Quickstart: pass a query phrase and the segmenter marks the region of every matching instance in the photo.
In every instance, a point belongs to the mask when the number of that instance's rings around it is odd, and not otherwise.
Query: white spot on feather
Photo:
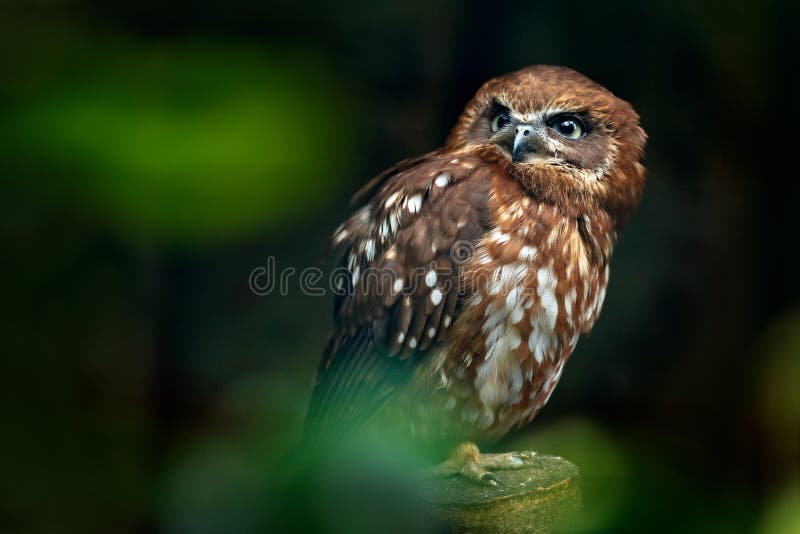
[[[335,232],[334,237],[334,244],[338,244],[345,240],[349,235],[349,230],[343,226],[345,225],[340,225]]]
[[[420,210],[422,202],[422,196],[419,194],[413,196],[408,199],[407,208],[410,213],[416,213]]]
[[[400,211],[396,211],[389,215],[388,220],[391,232],[395,233],[399,226]]]
[[[399,197],[399,192],[395,192],[387,198],[385,202],[384,207],[387,208],[391,207],[397,200]]]
[[[532,314],[530,318],[530,323],[533,329],[528,339],[528,347],[538,364],[542,364],[545,358],[553,358],[558,342],[554,332],[555,326],[558,314],[558,303],[555,292],[555,288],[557,284],[557,279],[550,268],[540,268],[537,272],[537,293],[539,297],[540,307],[538,313]]]
[[[545,357],[549,356],[554,346],[556,340],[554,336],[539,329],[535,329],[531,333],[528,340],[528,347],[538,364],[542,363]]]
[[[430,297],[431,302],[435,305],[438,305],[441,301],[443,296],[441,292],[438,288],[436,288],[431,292]]]
[[[508,311],[512,310],[517,306],[518,302],[519,294],[518,289],[514,286],[508,293],[506,297],[506,307]]]
[[[526,246],[521,247],[519,254],[519,260],[522,261],[531,262],[535,258],[537,251],[536,247]]]
[[[491,237],[496,243],[501,244],[507,243],[510,239],[510,235],[506,233],[502,232],[498,230],[493,230]]]
[[[493,271],[490,285],[487,290],[490,295],[494,295],[500,293],[501,289],[517,286],[523,279],[527,273],[527,267],[523,264],[508,264],[499,267]]]
[[[444,187],[448,185],[449,181],[449,175],[445,174],[441,174],[435,179],[434,184],[438,187]]]
[[[510,324],[515,324],[519,323],[522,319],[524,315],[524,311],[523,307],[518,305],[512,311],[509,317]]]
[[[577,293],[576,288],[573,287],[564,298],[564,302],[565,312],[567,319],[572,323],[572,308],[575,302],[577,297]]]
[[[365,242],[364,249],[367,261],[371,261],[374,259],[375,249],[375,243],[373,239],[369,239]]]
[[[436,283],[437,279],[437,275],[435,271],[434,270],[430,270],[427,274],[425,278],[425,282],[428,287],[433,287]]]
[[[485,409],[481,415],[480,419],[478,423],[481,428],[489,428],[493,424],[495,417],[493,412],[489,409]]]
[[[555,287],[557,283],[557,279],[554,274],[552,270],[548,268],[540,268],[537,272],[537,280],[539,288],[546,288],[551,290]]]
[[[506,333],[506,337],[508,338],[508,348],[512,350],[518,348],[521,343],[521,337],[517,328],[513,327],[509,327]]]
[[[521,343],[521,338],[517,328],[500,326],[494,330],[499,331],[499,335],[493,335],[496,339],[488,349],[483,363],[478,366],[474,383],[487,415],[494,419],[494,411],[502,405],[516,402],[520,399],[523,383],[522,371],[520,362],[513,352]]]

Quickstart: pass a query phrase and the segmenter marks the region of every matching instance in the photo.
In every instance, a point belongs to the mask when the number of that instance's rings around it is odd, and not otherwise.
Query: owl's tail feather
[[[365,432],[365,425],[395,394],[399,386],[408,380],[413,369],[409,361],[388,357],[376,341],[372,326],[364,326],[351,336],[332,337],[325,351],[309,405],[302,439],[275,463],[270,474],[270,482],[278,494],[303,493],[325,481],[360,478],[354,474],[361,469],[376,471],[376,465],[384,465],[388,454],[386,441],[393,441],[389,435],[380,435],[378,442],[370,432]]]
[[[306,418],[304,433],[304,448],[329,447],[347,439],[387,403],[401,385],[410,378],[413,367],[410,361],[388,357],[376,341],[372,327],[368,325],[363,327],[352,336],[332,337],[325,351],[312,394]]]

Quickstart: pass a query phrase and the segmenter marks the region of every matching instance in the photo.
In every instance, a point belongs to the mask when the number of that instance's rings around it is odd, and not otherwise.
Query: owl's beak
[[[542,147],[540,146],[541,142],[540,135],[536,130],[534,126],[530,124],[521,123],[516,126],[515,136],[512,151],[512,162],[524,162],[530,154],[540,151]]]

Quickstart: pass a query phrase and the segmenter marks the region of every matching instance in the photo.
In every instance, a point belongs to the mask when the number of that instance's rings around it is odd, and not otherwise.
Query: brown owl
[[[355,213],[334,232],[332,245],[342,253],[342,276],[334,311],[335,325],[321,361],[306,420],[306,441],[329,440],[368,426],[395,432],[408,432],[413,440],[451,447],[463,444],[442,468],[491,484],[496,480],[489,470],[517,465],[526,458],[479,454],[475,443],[488,444],[532,420],[549,399],[581,334],[589,332],[601,310],[608,282],[610,258],[617,235],[641,197],[645,179],[641,160],[646,137],[630,104],[572,69],[552,66],[533,66],[487,81],[467,105],[442,149],[400,162],[365,185],[354,197]]]

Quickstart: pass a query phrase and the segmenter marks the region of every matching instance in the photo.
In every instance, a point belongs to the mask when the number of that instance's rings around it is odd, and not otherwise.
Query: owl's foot
[[[539,464],[537,453],[533,451],[515,452],[495,454],[482,454],[476,444],[469,442],[465,442],[458,446],[451,457],[444,462],[427,470],[422,474],[422,478],[440,478],[456,476],[462,476],[479,484],[486,485],[502,485],[501,481],[491,471],[518,469],[531,464]]]

